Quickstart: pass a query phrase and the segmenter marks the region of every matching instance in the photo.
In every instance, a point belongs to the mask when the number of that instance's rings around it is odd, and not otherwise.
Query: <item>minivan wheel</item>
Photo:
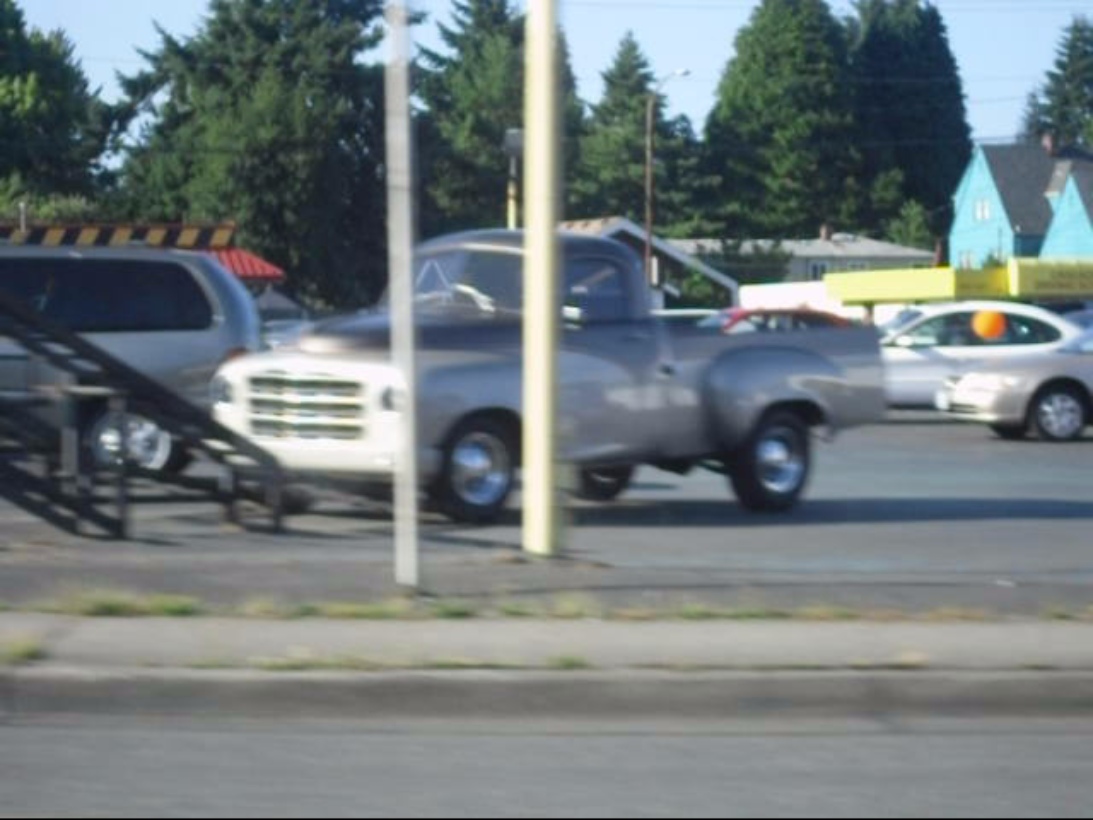
[[[463,421],[450,436],[444,449],[442,470],[431,490],[432,499],[441,513],[460,523],[485,524],[494,523],[502,514],[515,483],[517,464],[517,441],[511,426],[493,417],[483,416]]]
[[[1041,439],[1053,442],[1067,442],[1076,440],[1081,436],[1088,420],[1089,411],[1086,399],[1076,388],[1066,385],[1048,386],[1041,391],[1033,401],[1031,413],[1033,425]]]
[[[171,435],[152,421],[137,414],[125,414],[122,421],[126,426],[127,448],[127,460],[130,465],[149,472],[180,472],[189,462],[189,455],[177,446]],[[96,467],[106,469],[117,464],[121,448],[121,434],[111,413],[103,413],[90,427],[85,437],[86,442]]]
[[[627,490],[632,480],[635,470],[631,465],[626,467],[584,469],[580,471],[578,479],[577,497],[585,500],[606,502],[614,500]]]
[[[731,484],[742,506],[751,512],[785,512],[795,507],[807,484],[811,468],[811,444],[808,427],[796,414],[789,412],[773,412],[761,420],[748,442],[727,461]]]

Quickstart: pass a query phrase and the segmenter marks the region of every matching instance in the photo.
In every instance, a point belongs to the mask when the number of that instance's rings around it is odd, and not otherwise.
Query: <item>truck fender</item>
[[[832,398],[844,389],[845,379],[842,370],[827,358],[800,348],[766,346],[729,351],[716,358],[704,373],[702,391],[707,421],[713,438],[722,452],[733,451],[746,441],[761,418],[773,407],[788,405],[799,407],[804,421],[811,426],[824,426],[832,417]]]
[[[519,368],[513,365],[485,363],[474,363],[461,366],[440,368],[423,373],[419,379],[422,399],[419,405],[419,425],[423,443],[437,447],[442,446],[448,435],[461,420],[484,410],[507,413],[518,420],[521,416],[522,385]]]

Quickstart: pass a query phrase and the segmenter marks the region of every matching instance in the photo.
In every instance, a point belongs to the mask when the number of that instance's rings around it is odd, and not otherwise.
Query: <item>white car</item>
[[[949,378],[959,375],[979,365],[999,359],[1051,351],[1082,334],[1081,328],[1065,318],[1042,308],[1010,302],[962,302],[918,307],[904,315],[901,322],[889,330],[882,343],[886,375],[886,396],[890,406],[934,408],[936,396]]]

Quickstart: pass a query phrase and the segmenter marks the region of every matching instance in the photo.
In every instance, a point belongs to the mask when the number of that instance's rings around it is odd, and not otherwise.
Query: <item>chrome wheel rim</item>
[[[486,507],[497,504],[506,496],[512,481],[512,461],[505,443],[497,437],[484,433],[473,433],[460,440],[453,450],[451,459],[453,489],[461,499],[475,506]]]
[[[129,463],[142,469],[153,471],[163,470],[170,459],[173,448],[171,436],[152,421],[137,415],[125,415],[122,420],[128,445],[126,455]],[[96,425],[91,444],[95,462],[101,466],[109,466],[117,464],[120,458],[122,446],[122,432],[111,417],[107,416]]]
[[[1073,396],[1065,393],[1047,395],[1040,403],[1038,407],[1038,418],[1041,426],[1051,437],[1059,439],[1068,439],[1077,436],[1085,425],[1085,410],[1081,403]]]
[[[786,429],[772,429],[757,444],[757,459],[760,482],[767,491],[779,495],[786,495],[798,490],[806,474],[807,466],[804,451],[793,432]]]

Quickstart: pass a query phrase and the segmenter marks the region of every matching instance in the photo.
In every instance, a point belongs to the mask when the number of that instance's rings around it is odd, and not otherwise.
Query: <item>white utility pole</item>
[[[394,0],[388,5],[387,20],[392,52],[385,73],[387,169],[389,222],[389,275],[392,353],[395,365],[404,380],[404,390],[397,403],[402,419],[401,444],[396,471],[395,498],[395,583],[415,590],[420,586],[418,513],[419,473],[418,468],[416,330],[414,306],[413,260],[414,234],[412,131],[410,107],[410,41],[408,12],[404,2]]]
[[[560,174],[559,103],[557,56],[557,0],[529,0],[526,19],[525,164],[525,208],[526,240],[524,271],[525,282],[523,424],[523,535],[525,552],[546,558],[557,554],[563,545],[557,459],[558,420],[557,359],[561,307],[558,298],[559,243],[558,238]]]

